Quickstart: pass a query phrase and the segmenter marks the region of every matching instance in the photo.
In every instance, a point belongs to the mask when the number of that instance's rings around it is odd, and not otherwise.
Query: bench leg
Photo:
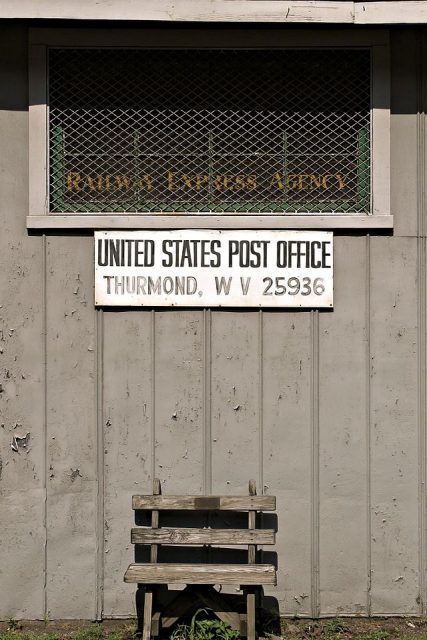
[[[153,603],[153,591],[146,591],[144,598],[144,610],[143,629],[143,633],[142,640],[150,640],[151,636],[152,611]]]
[[[249,591],[246,595],[247,607],[247,636],[248,640],[255,640],[255,593]]]

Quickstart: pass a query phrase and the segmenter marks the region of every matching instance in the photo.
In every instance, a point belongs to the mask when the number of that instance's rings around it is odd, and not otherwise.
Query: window
[[[375,160],[374,47],[365,45],[323,46],[260,46],[246,33],[246,46],[179,47],[103,46],[62,46],[55,44],[36,48],[46,64],[46,162],[43,218],[66,218],[72,222],[96,218],[95,226],[108,217],[109,226],[121,226],[120,219],[126,216],[126,226],[154,225],[153,219],[191,225],[202,219],[216,227],[223,219],[244,227],[254,218],[258,225],[286,226],[292,218],[296,227],[308,218],[322,221],[318,226],[334,225],[333,220],[367,220],[379,213],[384,218],[371,226],[390,226],[389,210],[384,210],[386,183],[377,194],[379,179],[375,180]],[[376,200],[382,204],[382,212],[373,206]],[[383,138],[389,135],[383,124]]]

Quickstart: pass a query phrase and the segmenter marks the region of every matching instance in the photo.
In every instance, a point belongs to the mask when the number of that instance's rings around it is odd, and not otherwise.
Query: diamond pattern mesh
[[[370,212],[370,54],[368,50],[157,50],[125,49],[51,49],[49,57],[50,211],[57,212],[126,212],[323,213]]]

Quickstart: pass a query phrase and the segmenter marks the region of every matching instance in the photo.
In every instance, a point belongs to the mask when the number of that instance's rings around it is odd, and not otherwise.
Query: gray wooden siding
[[[93,238],[89,232],[28,234],[24,226],[28,207],[28,141],[26,28],[7,26],[0,36],[0,411],[0,618],[78,618],[123,617],[134,614],[134,588],[121,582],[124,571],[134,554],[130,540],[132,492],[148,492],[153,475],[161,477],[165,492],[246,492],[248,478],[256,478],[259,488],[278,497],[278,587],[268,592],[279,600],[282,613],[301,616],[425,614],[425,493],[426,237],[425,178],[426,32],[403,28],[392,32],[392,213],[395,217],[395,232],[335,234],[335,308],[332,312],[95,310],[93,303]],[[13,437],[30,433],[27,446],[12,450]]]

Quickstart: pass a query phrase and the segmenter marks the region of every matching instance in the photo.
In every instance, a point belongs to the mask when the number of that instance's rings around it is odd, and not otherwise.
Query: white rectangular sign
[[[333,234],[329,232],[295,231],[190,230],[165,231],[95,231],[95,304],[113,306],[253,307],[301,307],[316,308],[333,306]]]

